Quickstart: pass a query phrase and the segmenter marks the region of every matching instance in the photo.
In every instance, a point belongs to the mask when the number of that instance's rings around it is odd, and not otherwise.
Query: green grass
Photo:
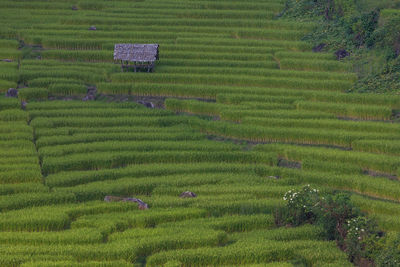
[[[0,266],[245,266],[353,266],[335,242],[324,240],[323,229],[312,225],[277,228],[275,216],[284,205],[283,194],[310,184],[324,192],[347,191],[354,203],[378,222],[378,227],[385,231],[399,231],[398,214],[400,163],[398,156],[399,128],[395,116],[400,107],[400,97],[396,95],[349,93],[359,78],[350,63],[337,61],[333,53],[313,53],[312,44],[303,40],[304,35],[317,29],[315,22],[302,22],[278,17],[285,6],[285,0],[268,0],[247,2],[232,0],[213,1],[117,0],[49,1],[5,0],[0,2],[0,60],[12,58],[13,62],[0,61],[0,92],[19,87],[19,98],[0,98]],[[159,43],[160,56],[153,73],[121,72],[120,64],[112,59],[115,43]],[[107,195],[140,199],[149,205],[147,210],[140,210],[135,202],[104,202]],[[97,101],[67,100],[83,98],[89,87],[97,87]],[[138,99],[155,103],[163,109],[150,109],[137,103]],[[181,192],[195,192],[196,198],[180,198]],[[389,10],[382,13],[391,16],[398,12]]]
[[[334,103],[315,102],[309,101],[298,101],[296,104],[298,110],[306,110],[327,112],[335,114],[336,116],[361,119],[368,120],[390,120],[392,116],[392,110],[390,107],[369,105],[344,104]]]

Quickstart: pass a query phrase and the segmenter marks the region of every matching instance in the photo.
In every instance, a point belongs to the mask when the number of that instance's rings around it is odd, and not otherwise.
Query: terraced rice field
[[[400,183],[400,125],[395,117],[400,107],[400,96],[347,93],[357,78],[347,63],[339,62],[330,54],[312,53],[310,45],[299,40],[316,25],[282,20],[275,17],[284,9],[284,0],[224,1],[165,0],[119,1],[102,0],[78,1],[1,0],[0,5],[0,59],[9,59],[13,62],[0,62],[0,93],[19,85],[19,100],[0,97],[0,266],[294,266],[296,261],[305,262],[310,266],[353,266],[333,241],[324,241],[317,227],[276,228],[273,213],[284,204],[282,197],[288,190],[310,184],[324,190],[336,189],[352,192],[352,200],[378,221],[384,231],[400,231]],[[119,65],[113,63],[114,43],[159,43],[160,59],[153,73],[122,73]],[[149,205],[149,210],[140,210],[132,203],[102,201],[106,195],[139,198]],[[157,100],[162,109],[149,109],[132,101],[139,99]],[[82,102],[88,87],[97,87],[97,101]],[[183,191],[193,191],[197,198],[179,198]],[[21,109],[21,101],[27,101],[25,109]],[[96,31],[87,30],[95,25]]]

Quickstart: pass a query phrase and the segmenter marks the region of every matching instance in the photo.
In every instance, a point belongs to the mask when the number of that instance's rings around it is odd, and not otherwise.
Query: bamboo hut
[[[121,71],[132,69],[136,72],[144,69],[148,72],[154,72],[155,63],[159,58],[159,44],[115,44],[114,53],[114,61],[121,63]]]

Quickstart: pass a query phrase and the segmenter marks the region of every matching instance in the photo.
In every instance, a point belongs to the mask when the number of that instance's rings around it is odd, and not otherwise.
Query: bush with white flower
[[[367,218],[359,216],[359,217],[354,218],[347,221],[347,235],[346,237],[350,239],[360,240],[364,239],[367,235],[367,233],[366,228],[368,231],[368,222]]]
[[[299,225],[306,222],[312,223],[314,221],[315,217],[314,209],[317,207],[320,200],[319,190],[311,187],[310,185],[305,185],[302,189],[298,190],[290,190],[286,192],[283,198],[288,203],[286,204],[287,210],[286,223],[293,225]]]
[[[289,190],[285,195],[283,199],[287,200],[288,204],[287,204],[289,208],[298,209],[303,209],[305,213],[306,212],[311,212],[315,205],[316,201],[320,200],[319,199],[319,190],[311,187],[310,185],[305,185],[302,189],[297,191],[295,190]]]
[[[306,223],[318,225],[324,229],[325,235],[328,240],[335,240],[340,248],[347,253],[350,261],[359,266],[395,267],[400,266],[400,234],[392,239],[386,237],[383,232],[379,231],[375,220],[369,218],[354,205],[351,200],[350,194],[341,192],[321,193],[317,189],[307,185],[302,188],[297,190],[293,189],[286,192],[283,198],[286,202],[286,206],[278,211],[276,219],[277,224],[283,226],[297,226]]]
[[[376,225],[373,221],[364,216],[359,216],[348,220],[346,225],[347,229],[347,233],[344,242],[345,246],[345,250],[348,254],[351,261],[355,262],[359,262],[361,258],[371,258],[370,253],[371,252],[369,248],[375,244],[372,243],[375,243],[379,237],[377,234]]]

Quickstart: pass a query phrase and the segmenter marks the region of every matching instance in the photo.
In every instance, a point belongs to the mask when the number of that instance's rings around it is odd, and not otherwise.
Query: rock
[[[335,53],[337,60],[340,60],[346,57],[350,56],[350,53],[343,49],[341,49],[335,52]]]
[[[151,102],[146,102],[145,105],[147,108],[153,108],[151,109],[155,108],[155,105]]]
[[[324,47],[325,49],[326,45],[325,43],[322,43],[312,48],[312,51],[315,52],[321,52],[323,49]]]
[[[198,196],[194,193],[189,191],[186,191],[180,194],[181,199],[182,198],[194,198]]]
[[[110,196],[105,196],[104,201],[107,202],[115,202],[122,201],[123,199],[122,197]]]
[[[142,101],[138,101],[137,103],[141,104],[148,108],[155,108],[155,105],[151,102]]]
[[[148,205],[141,200],[136,198],[130,198],[128,197],[126,198],[114,196],[105,196],[104,201],[107,202],[133,202],[138,204],[138,208],[141,210],[145,210],[148,209]]]
[[[72,8],[71,9],[75,11],[79,10],[78,9],[78,7],[76,6],[72,6]]]
[[[144,204],[138,203],[138,208],[141,210],[147,210],[148,208],[148,206],[145,202]]]
[[[268,178],[277,179],[281,178],[278,176],[268,176]]]
[[[83,101],[90,101],[95,100],[95,95],[89,94],[85,96],[82,100]]]
[[[13,60],[9,59],[4,59],[1,61],[6,62],[13,62]]]
[[[94,26],[92,26],[88,28],[90,29],[88,30],[96,31],[98,29]]]
[[[95,87],[88,87],[86,96],[81,100],[84,101],[88,101],[95,100],[97,91],[97,88]]]
[[[14,98],[18,97],[18,90],[14,88],[9,88],[5,95],[7,97],[14,97]]]
[[[279,167],[290,168],[297,169],[301,169],[301,163],[299,162],[293,161],[289,161],[285,159],[279,159],[277,164]]]
[[[141,210],[145,210],[148,209],[148,205],[141,200],[136,198],[125,198],[121,201],[126,202],[133,202],[138,204],[138,208]]]

